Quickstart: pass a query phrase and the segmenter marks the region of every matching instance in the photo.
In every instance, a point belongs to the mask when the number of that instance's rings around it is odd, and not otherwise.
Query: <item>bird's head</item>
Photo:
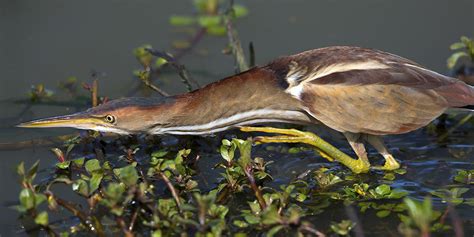
[[[121,134],[126,134],[145,133],[149,131],[153,128],[167,123],[173,112],[173,103],[174,99],[170,98],[140,98],[126,98],[114,100],[99,106],[91,108],[85,111],[72,114],[41,119],[19,124],[18,127],[29,128],[42,128],[67,127],[104,132],[111,132]]]

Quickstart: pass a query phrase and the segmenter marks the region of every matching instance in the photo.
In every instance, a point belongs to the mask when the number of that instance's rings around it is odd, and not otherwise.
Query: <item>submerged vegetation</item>
[[[451,183],[456,188],[435,190],[431,195],[440,198],[445,205],[436,208],[432,207],[432,198],[428,196],[421,202],[407,197],[409,191],[392,187],[393,179],[405,174],[406,170],[371,175],[371,181],[365,181],[368,177],[352,174],[344,170],[322,168],[300,175],[289,183],[274,187],[271,174],[272,162],[252,155],[252,140],[223,139],[219,151],[222,160],[216,162],[214,169],[220,175],[211,183],[204,185],[196,164],[201,158],[189,149],[175,150],[168,148],[141,152],[147,146],[132,142],[122,145],[117,141],[97,137],[104,147],[125,146],[121,156],[109,151],[105,153],[110,155],[88,154],[84,157],[71,158],[56,150],[58,161],[55,167],[49,169],[49,179],[37,181],[38,163],[27,169],[21,163],[16,170],[21,179],[22,190],[19,196],[20,203],[16,208],[20,212],[27,231],[33,231],[39,226],[51,235],[67,236],[71,233],[93,233],[102,237],[109,233],[122,233],[127,236],[133,236],[137,233],[148,233],[153,236],[193,235],[206,236],[219,236],[233,233],[242,236],[264,231],[269,237],[279,233],[295,233],[320,236],[335,234],[346,236],[360,224],[357,219],[334,219],[329,223],[322,224],[316,220],[324,217],[326,212],[335,206],[343,205],[380,218],[398,218],[400,223],[398,227],[400,232],[406,236],[428,236],[430,232],[450,233],[458,223],[446,221],[446,214],[458,206],[474,205],[474,198],[463,198],[469,189],[455,182],[471,182],[464,177],[471,171],[460,170]],[[74,203],[61,197],[55,190],[65,185],[82,199]],[[72,218],[59,221],[50,221],[58,211],[70,213]],[[76,144],[79,140],[69,140],[69,149]]]
[[[229,136],[209,152],[198,151],[193,141],[168,146],[155,137],[108,137],[96,132],[88,132],[64,138],[61,146],[52,150],[58,162],[53,166],[40,169],[39,161],[28,168],[21,162],[16,169],[22,189],[16,207],[26,232],[32,234],[42,231],[51,236],[68,236],[93,234],[99,236],[121,235],[128,236],[239,236],[282,236],[289,234],[300,236],[362,236],[372,233],[388,233],[406,236],[428,236],[432,235],[463,236],[463,221],[459,216],[459,209],[473,210],[474,200],[472,188],[474,172],[473,168],[455,170],[447,183],[429,190],[420,190],[397,184],[396,180],[407,176],[409,171],[406,167],[393,171],[356,174],[326,162],[288,178],[288,182],[275,179],[272,174],[275,169],[274,158],[255,152],[251,139],[244,140]],[[197,12],[194,16],[171,15],[170,24],[180,27],[198,27],[196,35],[190,40],[172,44],[180,50],[175,54],[153,50],[150,44],[134,49],[134,54],[142,68],[133,73],[143,84],[164,96],[169,95],[153,83],[158,71],[168,66],[176,70],[188,91],[200,86],[177,60],[205,34],[227,35],[238,69],[243,70],[248,67],[235,31],[232,27],[232,20],[247,15],[246,7],[230,4],[229,10],[218,0],[197,0],[193,2]],[[79,93],[77,78],[70,78],[59,86],[81,105],[88,103],[93,106],[106,102],[108,98],[98,96],[97,76],[94,72],[92,84],[82,84],[88,95]],[[54,93],[40,84],[33,87],[29,96],[33,103],[61,103],[54,98]],[[308,151],[312,157],[318,154],[307,148],[265,145],[263,149],[280,154],[291,154],[295,157]],[[452,46],[453,50],[466,49],[450,57],[448,64],[454,67],[459,58],[473,53],[472,41],[462,37],[461,42]],[[200,160],[216,158],[213,167],[203,167]],[[378,220],[380,225],[367,224],[366,220]],[[333,213],[342,207],[345,212]],[[253,62],[252,50],[249,61]]]

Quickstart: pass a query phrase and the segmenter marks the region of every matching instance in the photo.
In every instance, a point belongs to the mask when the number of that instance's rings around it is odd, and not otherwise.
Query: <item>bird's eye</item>
[[[104,118],[106,122],[111,123],[111,124],[115,123],[116,120],[114,116],[112,115],[106,115]]]

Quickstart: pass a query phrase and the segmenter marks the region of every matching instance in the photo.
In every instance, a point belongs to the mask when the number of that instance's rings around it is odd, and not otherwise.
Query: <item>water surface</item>
[[[41,83],[56,91],[58,83],[70,76],[76,76],[81,81],[90,81],[90,72],[94,70],[105,74],[100,79],[100,94],[112,98],[130,95],[130,90],[140,82],[132,77],[132,71],[139,67],[131,52],[133,48],[149,42],[154,48],[171,51],[171,41],[190,37],[168,25],[168,17],[173,14],[189,14],[193,13],[190,1],[153,1],[149,0],[131,1],[93,1],[67,2],[59,0],[38,1],[22,0],[2,0],[0,6],[0,143],[16,142],[74,132],[67,129],[39,130],[27,130],[12,127],[19,122],[41,117],[69,113],[77,108],[57,106],[35,105],[25,110],[25,105],[13,101],[24,99],[31,85]],[[354,45],[380,49],[404,56],[441,73],[446,73],[445,60],[450,54],[448,46],[462,35],[473,35],[472,24],[474,20],[474,2],[470,0],[447,1],[437,0],[408,1],[386,0],[367,0],[351,1],[329,0],[321,1],[299,0],[257,0],[240,2],[249,8],[250,14],[236,23],[244,47],[250,42],[255,44],[257,63],[262,64],[280,55],[287,55],[309,49],[332,45]],[[413,189],[415,196],[445,184],[456,168],[473,169],[473,159],[472,148],[474,127],[467,125],[454,135],[449,144],[436,144],[434,136],[422,131],[406,135],[389,137],[388,140],[396,156],[402,160],[409,172],[396,185]],[[49,147],[33,146],[23,149],[0,151],[0,182],[3,192],[0,198],[0,235],[10,236],[20,231],[20,224],[16,219],[17,213],[7,206],[16,203],[19,190],[14,168],[21,160],[28,164],[41,159],[41,168],[51,168],[56,161]],[[226,38],[205,36],[192,52],[183,57],[181,61],[202,85],[232,74],[234,70],[232,57],[220,53],[227,44]],[[259,153],[276,161],[272,169],[272,174],[278,182],[285,183],[288,179],[312,167],[316,167],[319,161],[312,152],[286,157],[281,157],[257,147]],[[177,76],[167,72],[159,86],[172,93],[180,93],[185,91]],[[326,138],[348,151],[348,147],[339,134],[327,133]],[[462,214],[472,222],[474,217],[471,209]],[[204,166],[211,166],[216,160],[210,158]],[[460,157],[455,155],[460,151],[468,153]]]

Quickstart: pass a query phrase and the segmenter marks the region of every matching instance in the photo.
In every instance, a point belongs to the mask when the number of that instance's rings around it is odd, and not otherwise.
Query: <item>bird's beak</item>
[[[83,112],[78,113],[69,115],[46,118],[32,121],[19,124],[17,127],[26,128],[42,128],[63,127],[69,127],[83,129],[93,129],[93,127],[103,124],[103,120],[98,118],[92,117]]]

